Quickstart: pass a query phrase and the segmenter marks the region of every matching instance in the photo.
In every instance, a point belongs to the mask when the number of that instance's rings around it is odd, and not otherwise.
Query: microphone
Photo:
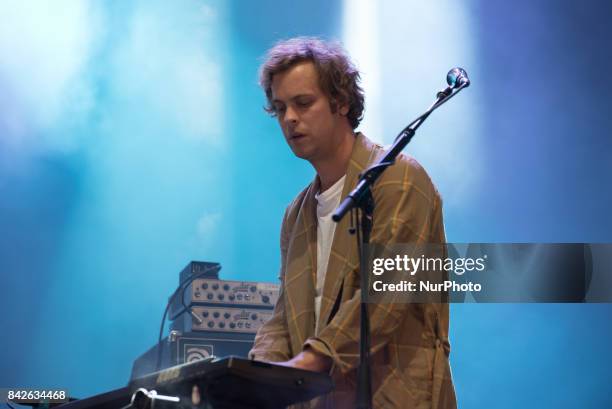
[[[468,77],[467,72],[463,69],[459,67],[455,67],[448,72],[447,77],[447,81],[448,85],[454,89],[460,86],[468,87],[470,85],[470,81]]]
[[[437,93],[438,100],[442,99],[448,96],[452,93],[452,90],[460,86],[467,87],[470,85],[470,81],[468,77],[467,72],[463,69],[459,67],[455,67],[450,70],[447,75],[447,83],[449,86],[443,90]]]

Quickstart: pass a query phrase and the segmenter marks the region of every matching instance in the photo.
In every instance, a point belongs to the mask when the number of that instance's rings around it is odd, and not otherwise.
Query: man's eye
[[[277,114],[281,114],[285,112],[285,107],[283,106],[278,106],[274,107],[274,109]]]
[[[307,107],[311,105],[312,103],[312,101],[310,100],[301,100],[296,102],[299,107]]]

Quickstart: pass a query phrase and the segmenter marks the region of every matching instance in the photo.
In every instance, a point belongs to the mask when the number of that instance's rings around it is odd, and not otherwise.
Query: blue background
[[[425,166],[444,198],[447,239],[453,242],[612,242],[612,121],[607,82],[612,71],[612,4],[605,1],[385,1],[231,2],[217,1],[66,1],[59,3],[1,2],[0,7],[0,256],[2,333],[0,387],[64,387],[79,398],[125,385],[134,359],[154,343],[165,302],[177,283],[179,271],[191,260],[221,261],[223,279],[275,281],[278,268],[278,233],[284,207],[313,177],[312,167],[291,155],[274,120],[263,113],[264,97],[257,85],[257,70],[263,54],[276,40],[297,35],[315,35],[343,41],[363,73],[367,102],[363,132],[384,144],[431,102],[448,69],[459,64],[470,73],[473,85],[431,117],[406,150]],[[612,408],[610,344],[612,305],[531,305],[474,304],[451,306],[452,365],[460,407]]]

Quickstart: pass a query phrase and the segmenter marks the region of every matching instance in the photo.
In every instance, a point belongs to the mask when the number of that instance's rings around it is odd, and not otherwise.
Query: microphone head
[[[468,87],[470,85],[470,81],[468,77],[467,72],[463,69],[459,67],[455,67],[448,72],[447,77],[447,82],[450,87],[454,89],[460,86]]]

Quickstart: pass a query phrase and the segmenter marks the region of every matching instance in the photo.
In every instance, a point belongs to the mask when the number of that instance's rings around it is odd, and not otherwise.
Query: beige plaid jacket
[[[321,408],[354,408],[356,369],[359,359],[359,314],[360,291],[356,237],[348,234],[350,218],[346,216],[336,228],[324,284],[319,320],[319,333],[315,334],[314,304],[316,275],[317,227],[315,195],[319,188],[319,182],[316,178],[287,208],[282,225],[281,238],[281,294],[273,316],[258,332],[249,357],[272,362],[288,360],[308,346],[332,358],[334,363],[331,373],[335,383],[334,391],[303,406]],[[456,408],[456,403],[448,358],[450,350],[448,338],[449,312],[447,304],[396,304],[370,304],[373,403],[375,408]],[[445,239],[440,196],[425,171],[414,159],[401,155],[376,183],[373,189],[375,208],[371,241],[375,243],[443,243]],[[371,142],[362,134],[358,134],[352,152],[342,196],[346,196],[356,184],[360,172],[383,155],[382,147]]]

